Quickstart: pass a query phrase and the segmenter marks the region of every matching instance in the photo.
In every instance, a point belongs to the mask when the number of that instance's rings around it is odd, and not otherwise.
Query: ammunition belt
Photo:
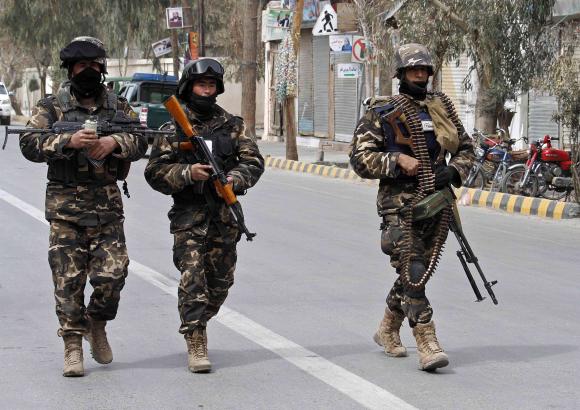
[[[447,206],[440,212],[441,216],[436,228],[437,232],[434,241],[433,252],[429,259],[425,273],[416,283],[412,281],[409,270],[411,258],[413,221],[413,212],[416,205],[422,200],[435,191],[435,176],[431,167],[431,162],[421,121],[416,110],[411,104],[407,98],[401,95],[393,96],[392,103],[403,112],[408,127],[410,131],[413,144],[412,148],[415,158],[419,160],[420,164],[418,172],[418,185],[410,204],[401,210],[403,224],[402,225],[402,235],[401,254],[403,265],[401,276],[402,281],[405,287],[409,287],[415,290],[422,290],[427,282],[434,272],[440,259],[449,227],[451,207]]]

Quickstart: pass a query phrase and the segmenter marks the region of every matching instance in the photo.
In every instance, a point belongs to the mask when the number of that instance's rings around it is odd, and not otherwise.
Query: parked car
[[[172,119],[170,115],[162,103],[166,97],[175,94],[178,80],[177,77],[165,74],[143,73],[135,73],[129,82],[120,89],[119,95],[125,97],[133,108],[139,115],[141,123],[149,128],[156,129]],[[149,143],[152,143],[153,139],[151,137]]]
[[[11,121],[11,114],[12,110],[11,105],[9,92],[7,90],[4,83],[0,82],[0,124],[5,125],[10,125]]]

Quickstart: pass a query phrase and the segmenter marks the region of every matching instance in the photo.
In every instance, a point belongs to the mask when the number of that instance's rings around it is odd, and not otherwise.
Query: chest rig
[[[110,156],[106,158],[102,166],[97,168],[88,159],[83,149],[78,151],[69,159],[57,159],[49,162],[48,177],[49,181],[74,186],[78,184],[101,185],[107,185],[126,178],[129,166],[129,162]],[[49,111],[50,125],[58,120],[70,122],[84,123],[90,117],[97,117],[98,121],[111,121],[118,109],[118,96],[113,93],[106,93],[102,105],[93,112],[73,104],[69,88],[60,88],[56,96],[44,99],[39,103]],[[57,118],[57,114],[54,105],[59,107],[62,113],[61,118]]]
[[[232,139],[233,125],[234,117],[227,117],[225,115],[218,117],[206,122],[190,117],[189,119],[195,131],[207,141],[211,143],[211,149],[216,161],[226,174],[234,168],[239,162],[237,155],[237,140]],[[208,203],[208,193],[214,194],[209,191],[209,184],[195,184],[186,188],[180,192],[173,195],[176,204],[188,204],[202,200]],[[195,164],[203,161],[195,151],[177,149],[177,158],[179,163],[184,164]],[[178,125],[176,128],[176,143],[189,141]]]
[[[400,212],[402,220],[402,233],[401,253],[402,267],[401,278],[404,285],[418,291],[423,290],[427,282],[436,269],[440,258],[448,231],[452,210],[451,206],[444,207],[439,214],[434,241],[433,251],[428,260],[425,272],[418,281],[412,281],[410,273],[411,252],[413,233],[413,212],[416,205],[429,196],[435,193],[435,176],[432,166],[432,162],[436,156],[444,156],[444,150],[437,144],[435,132],[431,131],[425,133],[421,116],[406,96],[398,95],[387,99],[386,103],[394,108],[378,113],[384,130],[386,126],[385,123],[399,127],[405,127],[398,130],[393,130],[397,138],[391,143],[385,141],[386,151],[393,152],[401,152],[415,157],[420,163],[417,177],[418,183],[411,201]],[[447,112],[447,116],[459,133],[464,130],[455,111],[452,103],[445,94],[437,92],[435,96],[440,98]],[[392,112],[396,112],[396,116],[399,122],[393,122]]]

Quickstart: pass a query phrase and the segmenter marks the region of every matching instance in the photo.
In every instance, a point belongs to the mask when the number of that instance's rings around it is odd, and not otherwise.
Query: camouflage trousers
[[[220,233],[215,224],[211,223],[208,228],[207,235],[203,235],[195,228],[174,232],[174,241],[173,256],[174,264],[181,273],[181,278],[178,291],[178,306],[181,322],[179,333],[188,334],[198,327],[205,327],[208,321],[217,314],[228,294],[229,288],[234,284],[234,272],[237,259],[236,245],[239,238],[239,230],[222,224],[224,236]]]
[[[50,226],[50,233],[48,259],[51,268],[55,291],[56,311],[60,324],[59,334],[62,335],[68,332],[85,334],[88,330],[88,317],[102,322],[115,319],[118,308],[121,290],[124,286],[129,264],[122,222],[114,222],[92,227],[86,227],[60,220],[52,220]],[[84,290],[87,278],[94,289],[87,307],[84,302]]]
[[[397,272],[398,276],[386,299],[389,310],[404,314],[407,318],[411,327],[419,323],[424,324],[430,322],[433,314],[433,310],[425,293],[425,288],[417,290],[405,286],[400,276],[403,270],[401,255],[401,246],[404,223],[398,215],[389,215],[384,217],[384,222],[382,226],[381,245],[383,252],[390,256],[390,262]],[[437,233],[440,218],[436,217],[413,223],[412,232],[411,260],[426,267],[434,250],[434,240]],[[418,278],[412,278],[415,283]]]

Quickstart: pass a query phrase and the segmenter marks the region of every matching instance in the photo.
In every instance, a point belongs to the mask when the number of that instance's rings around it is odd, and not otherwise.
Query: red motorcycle
[[[517,164],[509,168],[508,172],[504,180],[503,192],[513,192],[522,195],[535,197],[540,196],[549,199],[559,200],[569,196],[573,188],[573,183],[571,175],[571,170],[572,162],[570,158],[570,154],[566,151],[558,149],[552,147],[551,141],[559,139],[545,134],[543,140],[538,140],[530,144],[528,152],[528,158],[525,164]]]

